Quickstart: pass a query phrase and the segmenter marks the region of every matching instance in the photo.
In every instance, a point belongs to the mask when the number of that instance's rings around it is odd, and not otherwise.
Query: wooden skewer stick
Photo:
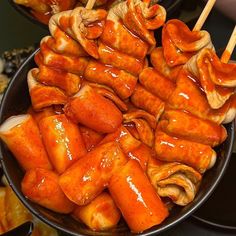
[[[88,0],[88,1],[85,8],[89,10],[91,10],[93,7],[96,1],[97,0]]]
[[[231,36],[225,50],[224,51],[221,57],[221,62],[225,63],[229,63],[228,62],[230,59],[232,53],[236,45],[236,24],[233,31],[233,34],[232,32]]]
[[[193,31],[200,31],[208,16],[214,5],[216,1],[217,0],[208,0],[208,1],[198,20],[195,25],[193,29]]]

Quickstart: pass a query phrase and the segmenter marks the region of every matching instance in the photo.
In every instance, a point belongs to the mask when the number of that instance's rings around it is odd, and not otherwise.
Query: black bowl
[[[9,3],[21,14],[29,20],[34,23],[44,28],[44,29],[48,29],[48,26],[44,24],[39,21],[30,13],[30,9],[21,5],[15,3],[14,0],[9,0]],[[179,10],[181,5],[183,1],[184,0],[160,0],[159,3],[163,6],[164,6],[167,12],[168,16],[169,17],[173,16]]]
[[[118,227],[112,231],[97,233],[90,230],[84,225],[74,220],[69,216],[53,212],[31,202],[23,196],[20,185],[24,174],[22,170],[13,156],[5,145],[1,142],[1,161],[5,175],[16,194],[29,210],[43,221],[56,228],[70,234],[75,235],[132,235],[124,222],[119,223]],[[217,161],[215,166],[205,174],[199,191],[194,201],[190,204],[184,207],[174,207],[170,213],[170,216],[160,225],[152,228],[139,235],[154,235],[172,227],[185,219],[193,213],[211,194],[220,180],[226,168],[230,158],[234,139],[234,124],[232,123],[226,126],[228,134],[227,140],[217,149],[218,155]],[[0,121],[1,123],[10,116],[18,114],[26,111],[30,103],[26,78],[27,78],[27,73],[31,68],[35,67],[34,58],[34,52],[19,69],[10,83],[8,88],[3,98],[0,110]]]

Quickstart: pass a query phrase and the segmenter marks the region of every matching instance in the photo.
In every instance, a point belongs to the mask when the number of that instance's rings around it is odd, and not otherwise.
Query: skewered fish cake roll
[[[185,66],[198,80],[206,95],[209,105],[214,109],[218,109],[224,105],[226,101],[230,98],[232,94],[234,94],[236,86],[236,64],[230,64],[221,62],[213,50],[206,48],[199,53],[188,61]]]
[[[133,0],[129,0],[117,4],[109,9],[104,29],[99,41],[99,61],[90,61],[85,72],[85,78],[90,81],[104,84],[110,87],[123,99],[125,99],[131,96],[136,86],[138,74],[142,71],[146,64],[145,58],[149,51],[155,46],[156,42],[153,34],[153,30],[158,28],[164,24],[166,14],[165,9],[158,5],[149,6],[150,1]]]
[[[172,19],[167,22],[164,26],[162,33],[162,37],[163,51],[166,62],[170,67],[172,67],[180,65],[184,65],[190,58],[198,53],[205,48],[213,48],[210,35],[208,32],[203,30],[199,31],[192,31],[181,21],[176,19]]]

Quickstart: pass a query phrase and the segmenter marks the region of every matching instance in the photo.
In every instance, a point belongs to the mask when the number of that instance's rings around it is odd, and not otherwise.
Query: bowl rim
[[[48,26],[45,24],[44,24],[36,19],[30,12],[29,8],[26,7],[22,5],[15,3],[14,0],[8,0],[8,1],[13,8],[19,13],[27,19],[34,24],[39,26],[43,28],[44,29],[48,30]]]
[[[226,224],[222,224],[214,222],[213,222],[210,220],[205,219],[201,217],[194,215],[190,216],[195,220],[199,222],[200,223],[213,227],[214,227],[221,230],[228,230],[234,232],[236,231],[236,226],[231,226]]]
[[[225,172],[229,163],[233,148],[235,133],[235,123],[231,122],[229,127],[231,131],[229,137],[228,135],[229,141],[229,147],[226,155],[225,156],[225,161],[222,166],[222,168],[219,173],[215,180],[209,188],[206,194],[201,198],[188,210],[184,213],[176,220],[165,225],[160,224],[160,227],[150,232],[144,232],[136,235],[145,236],[155,235],[167,230],[171,228],[175,225],[180,223],[191,215],[208,199],[215,189],[219,183]],[[9,175],[8,170],[3,159],[3,152],[2,154],[3,145],[1,145],[0,150],[0,159],[3,170],[6,177],[11,187],[21,201],[30,212],[41,220],[45,223],[57,229],[70,235],[79,236],[83,236],[86,234],[75,233],[77,232],[62,227],[59,223],[53,222],[49,219],[45,217],[42,213],[31,206],[27,199],[22,192],[18,190],[14,184],[12,184],[11,176]],[[25,60],[16,72],[9,84],[3,96],[0,108],[0,123],[4,122],[3,121],[3,113],[4,105],[8,97],[8,94],[18,77],[24,67],[34,59],[34,55],[41,49],[38,48]]]

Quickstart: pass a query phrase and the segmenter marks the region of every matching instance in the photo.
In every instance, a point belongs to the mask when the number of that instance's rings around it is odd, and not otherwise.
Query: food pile
[[[53,211],[71,215],[95,231],[107,230],[116,226],[122,216],[132,232],[139,233],[163,222],[169,216],[169,202],[182,206],[189,204],[196,197],[204,172],[213,167],[217,158],[214,148],[224,142],[227,137],[227,132],[223,125],[232,121],[236,113],[236,97],[234,92],[236,84],[236,65],[224,63],[216,56],[209,33],[205,31],[192,31],[182,22],[175,19],[165,23],[166,13],[164,8],[157,4],[151,5],[149,0],[127,0],[114,5],[107,11],[103,9],[94,10],[80,7],[53,15],[48,23],[51,35],[41,39],[40,50],[35,56],[37,67],[30,70],[28,74],[28,86],[32,104],[27,113],[8,118],[0,127],[0,136],[26,173],[21,184],[23,194],[32,201]],[[154,31],[162,26],[162,47],[157,47]]]

